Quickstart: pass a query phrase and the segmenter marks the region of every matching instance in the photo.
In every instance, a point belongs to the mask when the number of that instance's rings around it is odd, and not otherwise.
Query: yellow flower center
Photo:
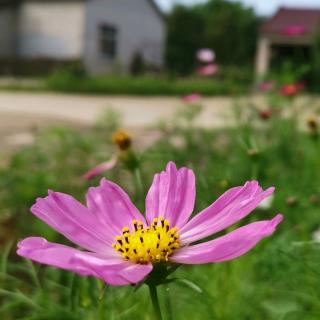
[[[131,233],[128,227],[122,228],[122,235],[115,236],[116,242],[111,246],[127,260],[136,263],[145,264],[150,262],[154,263],[158,263],[162,261],[168,261],[168,258],[173,254],[174,250],[179,248],[180,244],[178,230],[176,227],[170,228],[170,222],[162,217],[158,218],[155,218],[150,226],[144,228],[142,221],[133,220],[133,229]]]

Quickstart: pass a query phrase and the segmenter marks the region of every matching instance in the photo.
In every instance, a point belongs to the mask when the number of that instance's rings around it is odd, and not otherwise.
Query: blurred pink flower
[[[205,63],[209,63],[213,62],[215,58],[215,54],[213,50],[205,48],[203,49],[198,50],[197,55],[197,59],[201,62]]]
[[[271,81],[266,81],[259,84],[259,90],[263,92],[267,92],[273,89],[274,87],[274,83]]]
[[[110,158],[110,160],[104,162],[91,169],[83,175],[83,178],[87,180],[90,180],[103,173],[104,172],[109,170],[115,167],[118,161],[118,158],[115,154],[114,156]]]
[[[293,84],[287,84],[282,86],[280,90],[280,93],[285,96],[291,97],[297,95],[300,91],[304,89],[304,87],[305,87],[303,83],[295,83]]]
[[[182,101],[185,103],[189,104],[193,104],[199,102],[201,100],[202,96],[200,93],[191,93],[193,94],[186,95],[182,97]]]
[[[221,262],[231,260],[243,255],[253,248],[259,241],[272,234],[283,218],[280,213],[272,219],[250,223],[209,241],[193,244],[200,240],[228,228],[243,219],[265,199],[273,193],[274,188],[263,190],[256,181],[250,181],[241,186],[230,189],[208,207],[190,219],[194,207],[196,191],[195,186],[195,177],[193,171],[185,167],[178,169],[171,161],[164,171],[155,175],[146,198],[146,212],[144,217],[131,201],[128,195],[115,183],[102,178],[100,186],[89,188],[86,198],[86,207],[68,194],[50,191],[47,197],[38,199],[31,209],[32,213],[84,250],[77,249],[56,243],[51,243],[40,237],[29,237],[19,242],[17,251],[19,255],[37,262],[72,271],[83,276],[92,276],[103,280],[109,285],[124,285],[133,284],[143,281],[157,263],[200,264]]]
[[[282,32],[283,34],[289,36],[296,36],[301,35],[307,32],[308,31],[305,26],[301,25],[291,25],[286,27],[282,30]]]
[[[197,71],[198,74],[204,76],[208,76],[216,74],[218,72],[219,66],[216,64],[215,64],[212,63],[205,66],[199,67]]]

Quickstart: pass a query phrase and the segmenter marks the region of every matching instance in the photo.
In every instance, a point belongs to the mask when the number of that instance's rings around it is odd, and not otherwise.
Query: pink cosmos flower
[[[91,169],[83,175],[83,178],[86,180],[90,180],[103,173],[115,167],[118,162],[118,157],[115,155],[112,157],[107,161],[103,162]]]
[[[156,175],[146,198],[145,218],[130,200],[128,196],[118,185],[105,179],[101,180],[100,186],[89,188],[86,198],[86,206],[66,194],[50,191],[47,197],[38,199],[32,207],[31,212],[84,250],[75,249],[68,246],[50,242],[40,237],[27,238],[18,243],[18,254],[37,262],[72,271],[83,276],[93,276],[101,279],[111,285],[126,285],[141,282],[152,270],[155,264],[168,261],[179,264],[196,264],[215,263],[234,259],[244,254],[254,247],[262,239],[271,235],[282,220],[282,214],[276,215],[273,219],[250,223],[215,239],[198,244],[194,243],[233,225],[245,217],[265,199],[273,193],[274,188],[263,190],[256,181],[250,181],[241,186],[230,189],[208,207],[192,218],[191,214],[194,208],[195,198],[195,179],[193,171],[185,167],[177,169],[174,163],[170,162],[164,171]]]
[[[193,104],[199,102],[201,100],[202,96],[200,93],[195,93],[197,92],[187,95],[183,96],[182,99],[183,102],[189,104]]]
[[[197,53],[197,58],[200,62],[209,63],[213,62],[215,58],[215,54],[213,50],[209,49],[199,49]]]
[[[308,31],[305,26],[301,25],[292,25],[285,27],[282,31],[283,34],[289,36],[296,36],[304,34]]]
[[[211,64],[206,65],[198,68],[197,71],[198,74],[204,76],[208,76],[216,74],[218,72],[219,66],[216,64],[211,63]]]
[[[304,89],[304,84],[302,83],[295,83],[293,84],[287,84],[282,86],[280,90],[281,95],[291,97],[297,95],[300,91]]]
[[[275,84],[271,81],[266,81],[259,84],[259,90],[263,92],[267,92],[273,89],[274,85]]]

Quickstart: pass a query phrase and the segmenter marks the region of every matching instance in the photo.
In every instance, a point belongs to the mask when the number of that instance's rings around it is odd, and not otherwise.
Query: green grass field
[[[81,70],[64,69],[58,70],[50,75],[34,78],[15,78],[0,82],[0,90],[41,92],[46,91],[68,93],[93,94],[126,95],[155,96],[160,95],[184,95],[196,92],[209,96],[216,95],[231,95],[244,94],[249,92],[253,81],[253,75],[252,70],[246,68],[232,67],[222,67],[218,74],[211,77],[201,77],[196,75],[185,77],[170,76],[169,74],[145,75],[135,77],[127,75],[109,75],[91,76],[87,75]]]

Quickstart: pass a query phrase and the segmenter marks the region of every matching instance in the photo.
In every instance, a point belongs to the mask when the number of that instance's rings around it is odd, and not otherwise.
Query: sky
[[[246,5],[254,8],[255,12],[259,15],[268,16],[273,14],[280,6],[293,7],[320,8],[320,0],[302,0],[304,1],[298,0],[230,0],[233,1],[239,1]],[[205,2],[205,0],[155,0],[163,10],[169,10],[171,6],[175,3],[190,4]]]

